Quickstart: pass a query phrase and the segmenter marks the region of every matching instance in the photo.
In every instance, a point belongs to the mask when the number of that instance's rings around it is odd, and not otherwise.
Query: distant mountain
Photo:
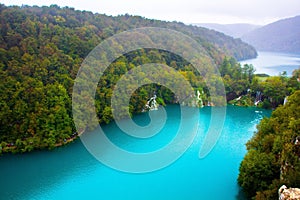
[[[286,52],[289,53],[300,53],[300,16],[296,16],[296,17],[280,20],[262,27],[252,31],[246,34],[241,39],[254,46],[257,50],[262,51]]]
[[[233,24],[226,24],[208,23],[197,23],[193,25],[204,27],[210,29],[212,29],[216,31],[221,32],[227,35],[231,36],[235,38],[239,38],[248,33],[262,26],[256,25],[243,23]]]

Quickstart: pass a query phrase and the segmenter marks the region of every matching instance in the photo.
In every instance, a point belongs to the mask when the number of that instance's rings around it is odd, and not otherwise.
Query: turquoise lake
[[[227,106],[226,117],[222,133],[213,150],[204,158],[200,159],[198,154],[210,122],[210,107],[200,108],[200,122],[196,138],[188,150],[176,161],[170,165],[157,171],[137,174],[121,172],[110,168],[102,164],[91,155],[79,139],[69,145],[50,151],[37,151],[25,154],[5,155],[0,157],[0,199],[129,199],[196,199],[225,200],[242,199],[237,182],[239,164],[242,160],[246,152],[245,143],[252,137],[258,123],[265,116],[270,116],[271,111],[262,109]],[[170,105],[165,108],[168,115],[165,126],[158,134],[146,140],[139,141],[123,133],[114,122],[104,126],[103,129],[109,138],[116,144],[127,150],[139,152],[152,151],[165,145],[173,138],[180,121],[180,110],[178,105]],[[142,125],[149,123],[149,116],[146,112],[133,117],[136,123]],[[110,154],[109,150],[104,153]]]

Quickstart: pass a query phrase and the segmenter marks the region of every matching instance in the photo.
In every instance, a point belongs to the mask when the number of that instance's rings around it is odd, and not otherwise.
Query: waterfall
[[[198,107],[202,108],[203,106],[203,101],[201,96],[205,93],[202,91],[197,90],[197,95],[191,95],[188,101],[183,101],[182,104],[183,106],[186,105],[194,107]],[[157,97],[155,93],[154,96],[149,99],[145,105],[143,110],[141,111],[144,112],[148,111],[157,110],[159,106],[159,105],[156,100]]]
[[[287,95],[284,99],[284,101],[283,105],[285,105],[287,103],[288,99]]]
[[[202,108],[203,106],[203,101],[201,97],[204,93],[202,90],[201,93],[198,89],[196,92],[196,94],[190,95],[189,98],[188,98],[181,103],[184,107],[186,105],[192,107],[198,107]]]
[[[150,98],[147,102],[145,106],[145,109],[142,111],[146,111],[148,110],[152,111],[153,110],[157,110],[159,105],[156,101],[157,96],[156,95],[155,93],[154,96]]]
[[[239,101],[242,97],[243,96],[240,96],[234,100]]]
[[[201,97],[202,94],[203,96],[203,92],[202,90],[200,94],[199,90],[197,90],[197,99],[199,107],[202,108],[203,106],[203,101]]]
[[[255,103],[254,103],[256,107],[258,104],[259,103],[263,100],[261,100],[262,94],[260,91],[259,91],[257,91],[256,94]]]

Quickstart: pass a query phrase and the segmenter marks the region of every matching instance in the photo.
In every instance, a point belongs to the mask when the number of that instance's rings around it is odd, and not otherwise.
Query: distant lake
[[[269,116],[272,111],[255,108],[251,108],[228,106],[225,123],[221,136],[213,150],[203,159],[199,159],[198,154],[206,132],[210,125],[210,107],[200,108],[200,121],[198,133],[193,143],[183,156],[171,165],[158,171],[142,174],[133,174],[116,171],[101,164],[87,152],[81,141],[77,140],[72,144],[50,151],[37,151],[26,154],[0,156],[0,199],[51,199],[55,200],[66,199],[116,199],[133,200],[137,199],[150,200],[158,200],[171,199],[178,200],[191,199],[228,200],[241,199],[237,182],[239,165],[246,152],[245,143],[252,137],[258,123],[265,116]],[[154,142],[140,141],[135,141],[126,134],[122,132],[114,122],[103,126],[104,131],[114,143],[125,149],[138,152],[152,151],[166,144],[172,139],[180,121],[180,110],[178,105],[169,105],[165,108],[168,115],[167,121],[161,132],[151,138]],[[141,125],[150,122],[147,112],[134,116],[134,120]],[[106,155],[112,153],[107,150]]]
[[[289,76],[292,75],[293,70],[298,69],[300,66],[300,55],[283,53],[273,52],[258,52],[258,57],[254,59],[245,60],[240,62],[242,65],[247,64],[251,64],[255,67],[256,71],[255,73],[263,73],[271,75],[279,75],[277,74],[284,72],[282,71],[286,71]]]

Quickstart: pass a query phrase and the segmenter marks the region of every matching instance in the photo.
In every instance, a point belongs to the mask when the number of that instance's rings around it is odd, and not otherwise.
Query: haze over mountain
[[[249,24],[244,23],[230,24],[226,24],[208,23],[195,23],[194,25],[203,27],[217,31],[233,37],[235,38],[239,38],[248,33],[262,26],[259,25]]]
[[[254,30],[246,34],[242,38],[242,40],[252,45],[259,51],[270,51],[277,52],[296,53],[300,53],[300,16],[296,16],[296,17],[284,19],[275,22]]]

